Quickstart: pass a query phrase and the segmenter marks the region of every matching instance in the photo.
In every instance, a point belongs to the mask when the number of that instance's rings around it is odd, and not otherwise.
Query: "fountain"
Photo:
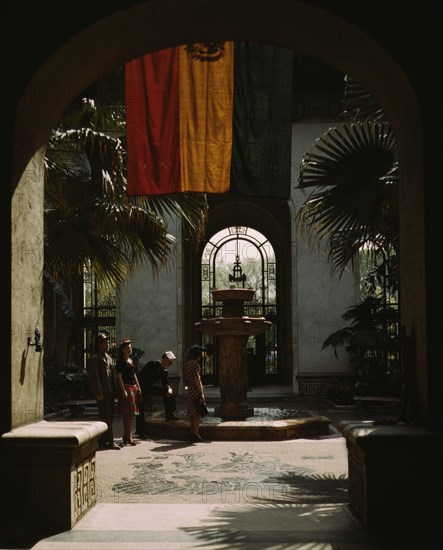
[[[234,266],[233,275],[229,275],[230,286],[226,289],[213,288],[211,291],[214,301],[223,303],[221,317],[205,318],[195,324],[196,328],[202,332],[218,338],[219,346],[219,372],[220,404],[214,408],[214,417],[206,417],[201,427],[202,437],[211,440],[225,440],[229,441],[240,440],[281,440],[329,434],[329,418],[311,414],[307,411],[282,411],[277,419],[271,410],[265,410],[262,417],[258,408],[258,420],[254,422],[254,408],[247,403],[248,382],[247,365],[247,343],[249,336],[263,333],[273,324],[262,317],[250,317],[244,315],[244,302],[252,301],[256,290],[249,288],[244,288],[246,277],[242,272],[238,254]],[[147,424],[148,433],[152,436],[168,437],[179,440],[187,440],[189,436],[189,424],[185,417],[175,422],[168,422],[152,415]],[[238,288],[235,283],[243,285]]]
[[[273,324],[262,317],[250,317],[244,315],[244,302],[253,300],[255,292],[252,288],[238,288],[233,284],[227,289],[212,289],[213,300],[223,303],[222,316],[214,318],[205,318],[195,324],[196,328],[207,334],[218,337],[219,343],[219,380],[221,401],[214,414],[223,420],[243,420],[249,416],[253,416],[255,410],[247,404],[247,395],[248,385],[246,349],[249,336],[261,334]]]

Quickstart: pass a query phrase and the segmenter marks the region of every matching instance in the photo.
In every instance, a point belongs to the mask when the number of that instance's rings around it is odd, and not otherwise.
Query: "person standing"
[[[118,355],[116,365],[116,369],[119,388],[119,393],[118,412],[123,415],[123,444],[137,445],[132,436],[132,426],[134,415],[139,415],[138,401],[142,397],[140,385],[136,373],[136,367],[130,356],[132,353],[132,344],[130,339],[124,339],[118,348]]]
[[[87,363],[87,373],[91,392],[94,396],[97,402],[99,418],[108,425],[108,430],[102,435],[99,441],[99,447],[120,450],[120,446],[114,441],[113,428],[113,423],[115,407],[115,401],[117,390],[116,372],[112,364],[112,359],[108,352],[109,350],[109,336],[105,333],[99,333],[96,342],[96,352],[92,355]]]
[[[176,402],[173,390],[169,383],[169,376],[168,369],[173,363],[176,357],[172,351],[165,351],[162,355],[161,360],[149,361],[138,374],[143,396],[143,414],[136,418],[136,433],[141,437],[146,437],[146,429],[144,419],[144,412],[149,402],[149,397],[155,395],[162,396],[165,415],[165,420],[178,420],[174,414],[176,410]]]
[[[199,345],[193,345],[188,349],[187,358],[184,369],[185,380],[187,381],[187,414],[190,424],[190,441],[194,443],[204,441],[199,433],[201,417],[195,405],[195,400],[199,400],[201,403],[205,403],[204,387],[201,378],[201,365],[202,355],[205,348]]]

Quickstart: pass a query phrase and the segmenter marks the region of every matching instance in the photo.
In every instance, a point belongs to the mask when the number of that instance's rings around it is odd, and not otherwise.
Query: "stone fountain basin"
[[[203,438],[211,441],[273,441],[315,437],[329,434],[329,428],[330,420],[326,417],[314,415],[304,418],[272,420],[256,422],[240,421],[221,421],[217,423],[205,423],[205,419],[200,426],[200,433]],[[154,438],[169,438],[181,441],[189,440],[190,429],[188,420],[166,421],[160,418],[151,418],[146,423],[148,435]]]
[[[236,288],[231,289],[215,289],[211,291],[213,297],[215,301],[252,301],[255,293],[255,289]]]

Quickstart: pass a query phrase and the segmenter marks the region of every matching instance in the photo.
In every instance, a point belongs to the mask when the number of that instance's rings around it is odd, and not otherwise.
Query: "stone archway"
[[[336,67],[353,76],[383,105],[397,136],[402,184],[400,192],[401,236],[402,323],[408,333],[416,337],[416,378],[420,414],[425,419],[428,412],[425,269],[425,255],[422,170],[422,131],[418,103],[410,83],[397,63],[375,40],[346,21],[323,10],[293,0],[276,0],[270,3],[262,3],[215,0],[209,4],[203,0],[191,0],[172,3],[159,0],[152,0],[115,13],[86,28],[59,48],[37,71],[18,106],[14,128],[12,189],[15,196],[12,206],[12,248],[19,251],[26,234],[42,236],[41,212],[43,183],[42,166],[42,149],[47,141],[51,130],[69,104],[84,88],[113,67],[141,54],[181,43],[230,39],[235,40],[262,41],[308,54]],[[24,304],[32,319],[41,317],[40,263],[31,265],[30,258],[16,253],[12,258],[12,273],[31,272],[34,285],[21,284],[12,288],[12,327],[21,325]],[[24,351],[23,335],[12,332],[11,388],[18,387]],[[14,417],[10,410],[4,411],[10,420],[10,427],[42,418],[42,407],[32,403],[25,416]],[[42,385],[42,366],[28,370],[27,388]],[[22,216],[23,205],[29,203],[29,196],[34,200],[25,220]],[[12,400],[21,399],[27,403],[30,392],[24,389],[25,394],[12,396]],[[41,247],[42,239],[36,238],[36,246]],[[11,410],[11,400],[4,404]]]
[[[288,229],[291,223],[289,207],[287,201],[277,199],[249,197],[237,197],[218,195],[209,196],[210,215],[206,232],[207,238],[230,225],[235,226],[241,221],[241,225],[251,227],[264,234],[273,248],[278,266],[276,284],[278,291],[277,345],[279,350],[280,370],[276,384],[292,385],[293,372],[291,367],[293,363],[293,334],[291,301],[291,264],[292,260],[291,239]],[[191,319],[200,319],[201,273],[201,256],[186,250],[186,258],[185,263],[189,268],[184,275],[184,305],[186,310],[192,312]],[[192,326],[186,326],[185,338],[189,344],[199,339],[199,333]]]

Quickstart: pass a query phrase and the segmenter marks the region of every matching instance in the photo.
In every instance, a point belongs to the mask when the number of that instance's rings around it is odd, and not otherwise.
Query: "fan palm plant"
[[[45,201],[45,268],[55,279],[76,280],[83,274],[84,265],[89,265],[100,279],[115,286],[124,281],[134,263],[149,263],[155,270],[163,265],[172,252],[175,240],[167,231],[166,218],[173,215],[182,220],[185,238],[198,240],[204,228],[207,210],[206,195],[196,194],[168,195],[152,197],[129,197],[126,193],[124,131],[124,95],[122,70],[120,67],[99,81],[71,106],[49,140],[45,160],[46,176]]]
[[[311,240],[326,239],[329,259],[333,268],[341,273],[347,265],[353,266],[356,255],[366,245],[367,252],[374,255],[385,249],[398,249],[398,156],[395,138],[389,123],[382,119],[382,112],[366,92],[355,83],[347,79],[344,116],[349,116],[351,121],[330,129],[314,143],[310,151],[305,154],[302,160],[299,177],[299,187],[303,190],[314,188],[305,201],[298,214],[298,226]]]
[[[98,81],[74,101],[52,133],[46,150],[45,163],[45,200],[44,204],[45,248],[44,264],[45,280],[50,284],[64,315],[69,321],[67,326],[51,317],[58,314],[45,309],[45,333],[53,337],[53,351],[46,356],[50,366],[59,365],[54,371],[64,373],[66,365],[73,361],[83,366],[84,329],[86,325],[86,348],[92,347],[97,326],[87,324],[76,297],[82,289],[85,275],[112,296],[116,288],[124,281],[134,265],[149,265],[156,274],[174,251],[175,237],[167,231],[167,218],[177,219],[182,222],[182,235],[188,242],[197,244],[203,234],[207,211],[206,195],[200,194],[186,194],[149,197],[131,197],[126,194],[125,139],[125,103],[123,69],[118,68]],[[66,350],[66,359],[59,356]]]
[[[343,123],[329,130],[318,139],[303,157],[299,175],[299,188],[309,193],[299,212],[297,220],[299,229],[313,243],[325,239],[327,253],[332,269],[342,275],[346,267],[356,268],[355,259],[365,254],[372,267],[364,280],[368,295],[364,301],[344,314],[343,319],[352,321],[351,325],[332,334],[323,342],[323,347],[344,347],[358,366],[357,372],[374,385],[375,378],[378,385],[394,368],[398,373],[398,313],[395,296],[398,289],[398,248],[399,240],[398,217],[398,152],[394,134],[380,107],[369,94],[347,76],[344,100]]]

